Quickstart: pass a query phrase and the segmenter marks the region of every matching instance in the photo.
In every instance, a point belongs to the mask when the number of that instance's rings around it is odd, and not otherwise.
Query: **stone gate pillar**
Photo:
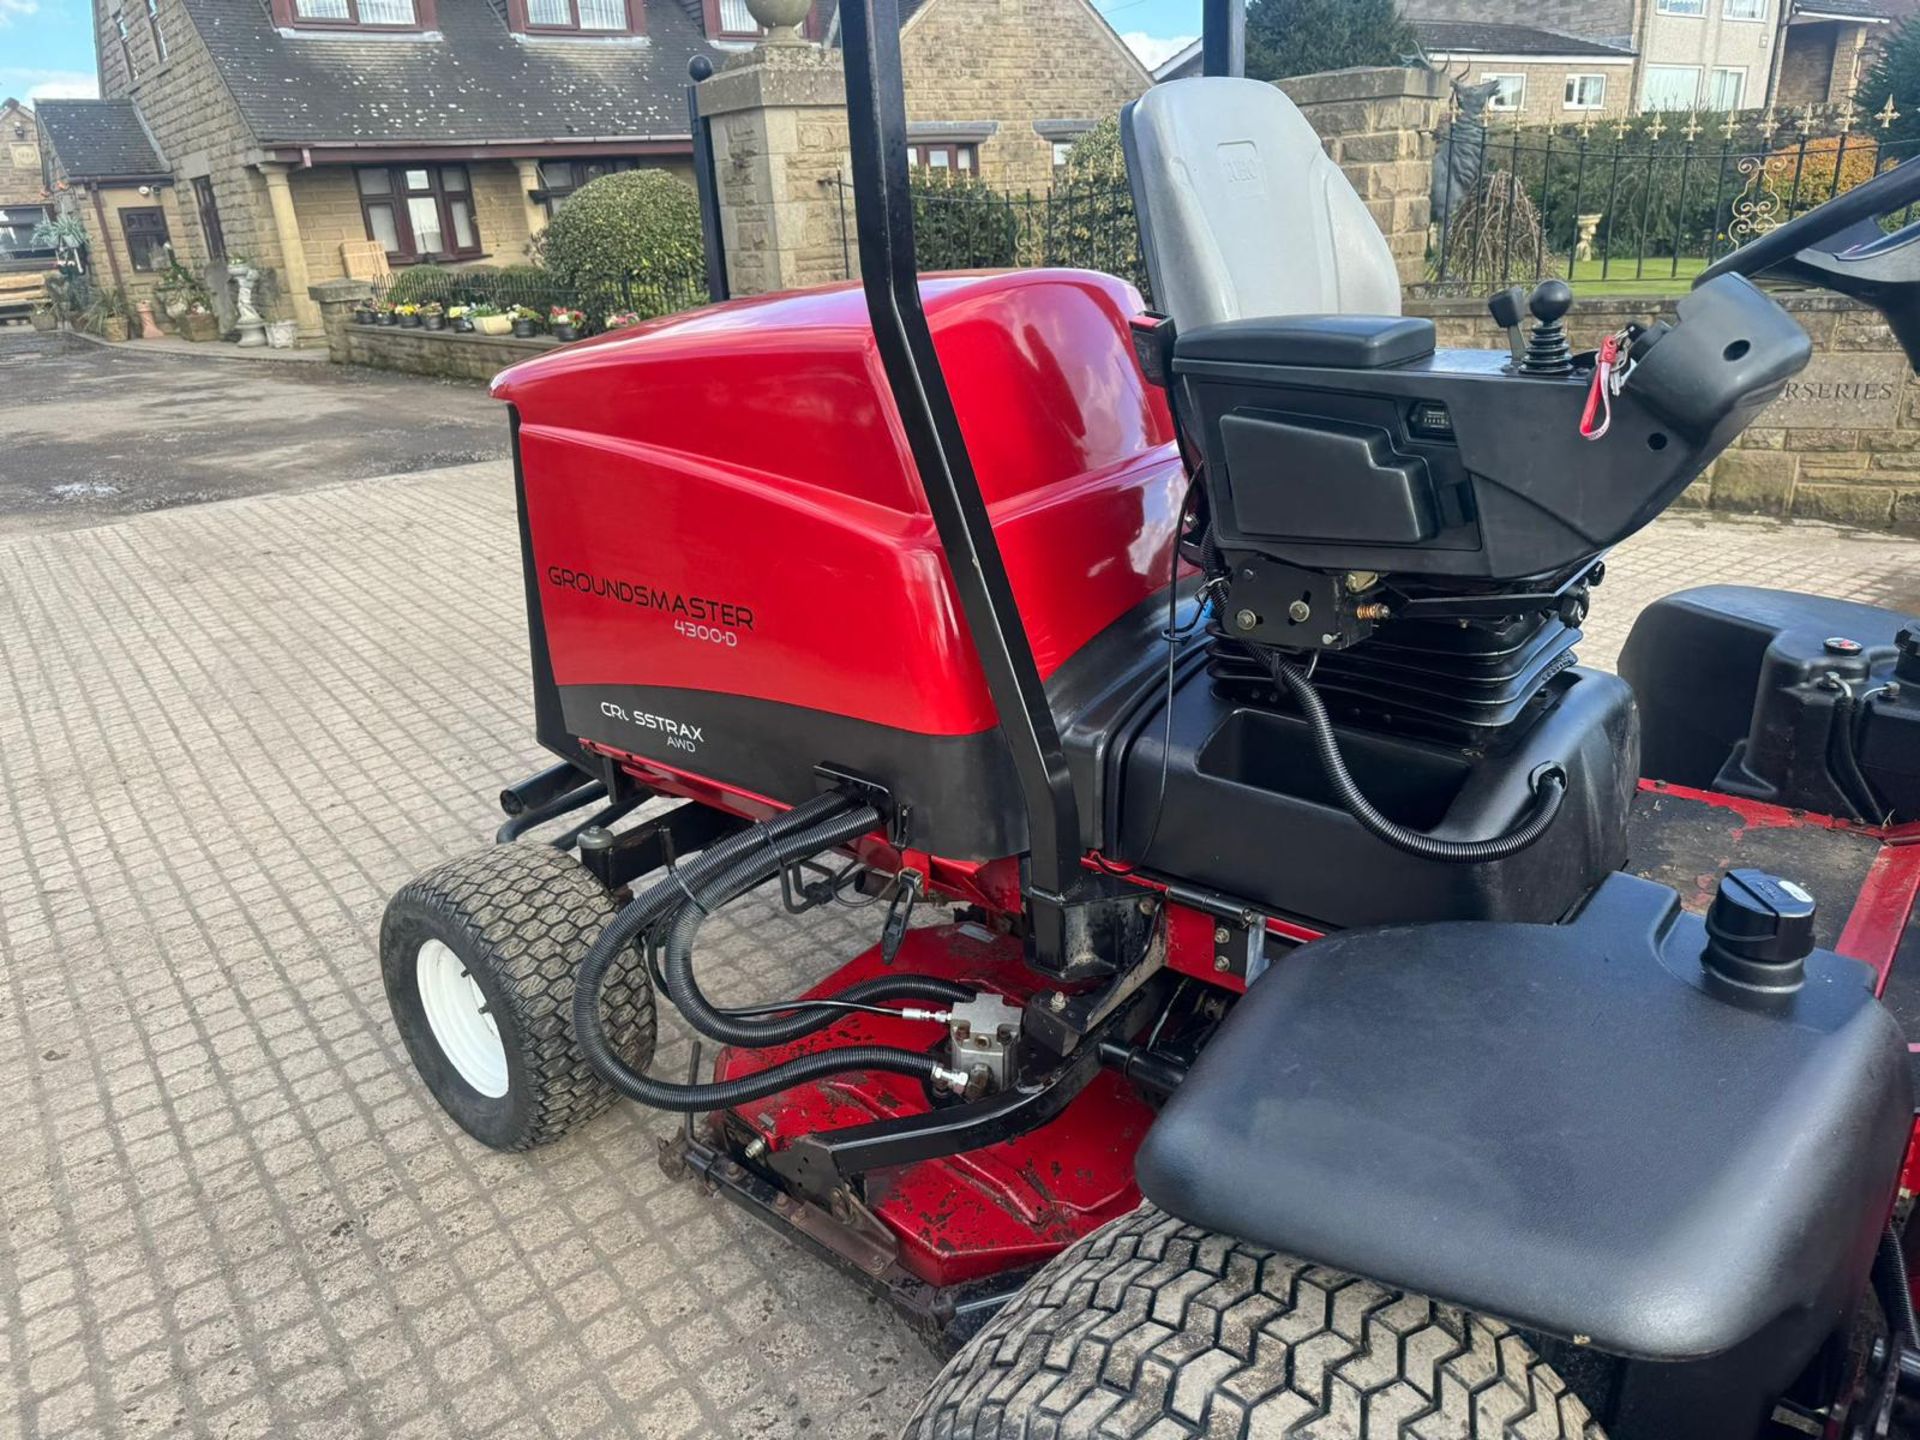
[[[1444,111],[1446,92],[1441,76],[1432,71],[1397,67],[1360,67],[1284,79],[1277,82],[1318,133],[1328,154],[1341,167],[1386,237],[1403,286],[1425,279],[1434,134]]]
[[[750,295],[839,281],[859,273],[850,193],[843,204],[838,181],[850,177],[843,67],[839,53],[804,43],[766,44],[737,58],[698,87],[700,113],[709,120],[729,284],[734,295]]]

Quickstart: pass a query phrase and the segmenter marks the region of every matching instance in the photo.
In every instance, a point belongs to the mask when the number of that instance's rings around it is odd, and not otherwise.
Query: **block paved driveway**
[[[858,1287],[689,1185],[668,1184],[651,1159],[659,1119],[627,1106],[533,1157],[496,1156],[467,1140],[417,1085],[385,1011],[374,950],[385,897],[414,872],[486,840],[500,781],[533,768],[510,474],[493,463],[152,513],[87,529],[0,537],[0,981],[0,1305],[0,1436],[891,1436],[938,1359]],[[1817,527],[1679,519],[1665,521],[1615,559],[1588,656],[1610,661],[1637,606],[1663,591],[1708,579],[1770,582],[1920,608],[1920,544]],[[871,939],[869,919],[841,912],[797,924],[763,902],[730,909],[703,933],[703,970],[723,1000],[790,994]],[[670,1028],[659,1066],[679,1074],[686,1041]]]

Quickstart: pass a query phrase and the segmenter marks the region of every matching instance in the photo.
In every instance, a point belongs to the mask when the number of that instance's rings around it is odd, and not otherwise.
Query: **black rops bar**
[[[1244,34],[1245,12],[1244,0],[1203,0],[1202,74],[1209,77],[1241,77],[1244,73]]]
[[[1056,959],[1064,945],[1058,915],[1083,884],[1078,813],[1067,763],[925,317],[919,289],[906,151],[906,129],[897,0],[852,0],[841,7],[856,227],[865,298],[887,378],[1014,764],[1026,814],[1030,863],[1028,896],[1039,963]]]

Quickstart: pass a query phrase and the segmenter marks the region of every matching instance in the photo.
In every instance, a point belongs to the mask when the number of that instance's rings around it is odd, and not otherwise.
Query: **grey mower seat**
[[[1155,304],[1184,333],[1206,324],[1245,318],[1331,313],[1396,315],[1400,312],[1400,286],[1392,255],[1370,213],[1294,104],[1273,84],[1238,78],[1192,78],[1157,86],[1123,110],[1123,142]]]

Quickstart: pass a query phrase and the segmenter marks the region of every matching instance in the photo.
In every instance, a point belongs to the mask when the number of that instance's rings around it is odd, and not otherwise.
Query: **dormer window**
[[[642,0],[510,0],[510,13],[514,29],[526,34],[630,35],[643,33]]]
[[[280,25],[306,29],[418,31],[431,28],[434,21],[434,0],[273,0],[275,21]]]

